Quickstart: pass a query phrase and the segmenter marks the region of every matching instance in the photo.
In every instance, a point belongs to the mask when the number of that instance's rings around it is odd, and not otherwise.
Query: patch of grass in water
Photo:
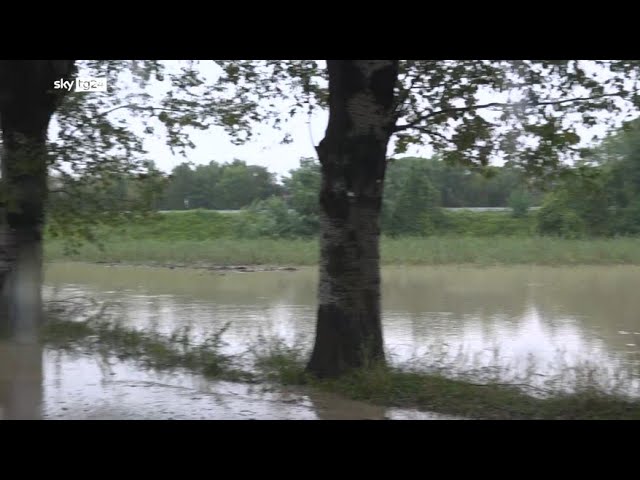
[[[640,419],[640,403],[604,394],[594,390],[543,398],[538,398],[524,393],[516,386],[495,383],[477,384],[462,380],[452,379],[437,375],[403,371],[394,368],[378,367],[372,369],[356,371],[335,380],[326,380],[318,381],[319,387],[338,393],[345,394],[354,399],[385,405],[410,408],[415,408],[471,418],[486,419]]]
[[[442,375],[385,366],[377,366],[353,371],[336,379],[315,379],[305,372],[306,359],[300,348],[290,347],[275,341],[271,347],[262,350],[256,361],[256,366],[267,379],[286,385],[304,385],[345,396],[352,399],[390,407],[412,408],[475,419],[640,419],[640,400],[630,400],[621,395],[607,394],[589,384],[583,384],[576,393],[555,393],[542,397],[526,394],[521,387],[527,385],[492,382],[479,384],[467,379],[453,379]]]
[[[229,326],[227,325],[198,344],[193,344],[186,329],[169,337],[163,336],[155,332],[145,332],[124,326],[113,320],[95,317],[82,321],[76,321],[58,318],[51,318],[42,331],[42,339],[45,345],[68,350],[97,351],[107,355],[112,355],[122,361],[133,360],[148,368],[167,370],[182,368],[209,378],[234,381],[253,381],[252,374],[233,368],[232,357],[221,353],[222,342],[221,337]]]
[[[250,351],[254,358],[254,366],[264,380],[277,383],[283,385],[303,385],[308,383],[313,379],[305,372],[306,358],[304,349],[300,347],[292,347],[288,345],[280,339],[265,340],[263,337]]]

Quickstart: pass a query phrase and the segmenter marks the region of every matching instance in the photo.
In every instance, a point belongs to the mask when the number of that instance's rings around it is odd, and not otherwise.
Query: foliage
[[[584,222],[580,217],[570,206],[568,195],[567,191],[562,191],[547,196],[537,216],[538,221],[537,228],[539,233],[545,235],[557,235],[566,238],[580,238],[584,233],[586,228]]]
[[[305,225],[305,229],[310,232],[317,232],[319,227],[318,215],[319,213],[319,197],[321,178],[320,164],[315,158],[301,158],[299,167],[290,171],[289,176],[283,179],[284,188],[286,192],[287,200],[287,204],[300,215]]]
[[[189,163],[182,163],[174,168],[167,183],[167,187],[159,203],[159,208],[165,210],[212,209],[216,210],[239,209],[245,207],[258,200],[262,200],[281,192],[281,186],[277,184],[274,174],[270,173],[265,167],[254,165],[247,165],[244,161],[235,160],[230,163],[222,164],[212,161],[206,165],[199,165],[193,169]]]
[[[439,195],[429,177],[429,165],[421,159],[406,159],[402,161],[392,162],[385,179],[385,186],[386,194],[383,201],[382,226],[382,232],[392,235],[404,234],[413,235],[420,235],[435,222],[437,223],[437,216],[433,212],[439,205]]]
[[[247,209],[248,215],[241,217],[243,221],[239,225],[237,235],[242,238],[275,237],[279,238],[306,237],[310,236],[316,233],[314,226],[308,223],[306,217],[295,210],[289,208],[284,200],[278,197],[271,197],[265,200],[257,201]]]
[[[395,132],[395,154],[404,153],[410,145],[429,145],[442,154],[445,161],[478,166],[488,165],[491,160],[502,157],[512,165],[519,165],[528,174],[540,179],[552,176],[562,160],[584,154],[576,128],[577,124],[592,126],[599,122],[610,127],[631,116],[640,103],[638,92],[638,61],[595,60],[404,60],[400,62],[400,74],[397,86],[395,113],[392,126]],[[269,117],[275,123],[302,110],[327,105],[326,70],[316,61],[232,61],[216,61],[223,71],[215,87],[231,96],[234,91],[242,98],[252,98],[256,104],[270,103],[260,114],[260,122]],[[239,104],[234,109],[236,116],[251,122],[247,110],[254,111]],[[278,115],[275,99],[292,103],[292,109],[281,109]],[[251,84],[257,89],[251,93]]]
[[[598,148],[594,149],[590,159],[571,168],[565,168],[554,184],[554,190],[547,198],[539,215],[539,231],[544,234],[555,234],[563,236],[579,236],[585,234],[590,236],[625,235],[639,233],[638,208],[638,200],[640,196],[640,172],[637,152],[638,125],[635,121],[634,126],[627,126],[609,138]]]
[[[523,188],[519,188],[511,192],[509,199],[509,206],[511,207],[513,216],[518,218],[526,216],[528,212],[530,206],[531,200],[529,195],[527,191]]]

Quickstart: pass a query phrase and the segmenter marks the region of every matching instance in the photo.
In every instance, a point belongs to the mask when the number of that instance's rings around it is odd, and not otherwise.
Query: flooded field
[[[640,337],[640,295],[640,267],[582,267],[560,268],[522,267],[484,268],[425,267],[383,268],[383,300],[385,343],[392,363],[455,375],[469,375],[494,381],[517,382],[525,378],[532,387],[563,386],[568,389],[586,375],[604,388],[614,388],[629,395],[639,395]],[[231,322],[225,336],[225,352],[241,356],[258,343],[277,338],[288,344],[309,348],[315,331],[316,269],[248,273],[97,265],[67,263],[47,265],[45,298],[88,296],[111,304],[126,326],[169,333],[187,325],[196,339]],[[31,373],[32,382],[12,390],[35,400],[20,405],[45,418],[285,418],[289,419],[344,418],[446,418],[424,413],[383,408],[301,390],[265,392],[259,387],[221,382],[208,382],[194,375],[153,373],[124,362],[109,362],[90,356],[76,356],[47,349],[20,353],[4,345],[0,354]]]

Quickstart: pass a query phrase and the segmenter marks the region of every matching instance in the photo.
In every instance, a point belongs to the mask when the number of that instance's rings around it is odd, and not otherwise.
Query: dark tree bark
[[[46,146],[48,125],[65,90],[54,90],[54,82],[62,78],[69,78],[73,73],[74,61],[0,61],[0,128],[2,132],[2,153],[1,159],[3,205],[2,234],[0,238],[0,284],[3,300],[0,306],[0,327],[7,332],[31,336],[41,320],[42,230],[44,223],[44,209],[47,193],[47,171],[48,167]]]
[[[329,60],[329,121],[325,136],[317,149],[322,169],[322,181],[320,197],[321,249],[317,321],[315,344],[307,370],[318,377],[334,377],[354,368],[364,367],[385,361],[380,307],[379,228],[388,143],[393,132],[394,122],[394,91],[398,74],[398,60],[351,60],[335,61]]]

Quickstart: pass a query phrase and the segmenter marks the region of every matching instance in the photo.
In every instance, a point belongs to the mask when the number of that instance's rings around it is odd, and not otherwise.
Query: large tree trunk
[[[393,130],[394,89],[398,73],[398,60],[351,60],[347,61],[328,61],[330,106],[329,122],[325,137],[317,148],[322,168],[322,183],[320,196],[321,250],[317,321],[315,344],[307,370],[319,377],[337,376],[351,369],[381,363],[385,360],[380,308],[379,227],[386,162],[387,146]]]
[[[41,319],[42,230],[44,223],[44,210],[47,193],[47,170],[48,166],[46,144],[49,123],[64,90],[53,90],[54,82],[73,73],[73,61],[0,61],[0,127],[2,131],[2,149],[1,164],[4,211],[0,241],[0,289],[2,293],[0,300],[0,330],[25,340],[33,340]]]

